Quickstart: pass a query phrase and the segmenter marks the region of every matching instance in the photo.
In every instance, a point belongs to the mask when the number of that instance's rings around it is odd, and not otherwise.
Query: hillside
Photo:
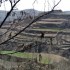
[[[27,9],[23,10],[20,11],[18,10],[13,10],[12,12],[6,21],[13,21],[15,19],[22,18],[20,17],[24,18],[26,16],[30,16],[35,17],[33,16],[38,16],[38,14],[42,11],[39,11],[31,9]],[[4,19],[8,11],[6,11],[0,10],[0,22]],[[23,13],[23,17],[21,12],[22,11]]]
[[[66,69],[65,70],[69,69],[70,70],[70,60],[69,62],[70,54],[70,24],[69,17],[70,19],[70,14],[64,14],[65,12],[60,11],[62,10],[55,10],[55,11],[48,15],[43,16],[43,17],[36,22],[34,23],[24,31],[18,35],[14,38],[8,41],[1,45],[0,46],[0,64],[1,68],[5,70],[4,68],[6,68],[10,70],[13,69],[11,70],[17,69],[22,70],[24,69],[22,68],[28,68],[23,70],[27,70],[47,70],[52,69],[50,70],[55,70],[60,69],[58,70],[62,70]],[[5,26],[4,24],[0,30],[0,43],[4,42],[5,41],[13,36],[21,30],[25,28],[32,20],[34,16],[34,11],[31,9],[23,11],[13,11],[5,23],[7,24]],[[35,13],[36,11],[35,17],[38,15],[42,14],[44,12],[39,13],[41,12],[35,10]],[[15,18],[16,22],[11,22],[10,25],[8,21],[13,21]],[[6,11],[1,11],[1,16],[3,12],[4,14],[5,12]],[[6,15],[5,13],[4,16]],[[62,69],[63,68],[65,69]]]

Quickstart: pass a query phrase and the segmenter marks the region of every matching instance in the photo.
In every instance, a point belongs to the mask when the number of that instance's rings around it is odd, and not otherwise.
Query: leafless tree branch
[[[1,43],[0,44],[1,45],[7,42],[12,39],[18,35],[22,32],[26,30],[24,29],[26,29],[35,22],[39,20],[39,19],[45,15],[47,15],[51,14],[54,10],[54,8],[62,1],[60,0],[52,9],[52,10],[41,15],[37,17],[33,20],[24,28],[17,33],[9,39],[8,39],[5,41]]]
[[[13,1],[9,0],[11,5],[11,9],[12,7],[12,2]]]
[[[9,11],[4,19],[0,25],[0,29],[8,17],[11,13],[13,9],[20,0],[18,0],[12,7],[10,11]]]

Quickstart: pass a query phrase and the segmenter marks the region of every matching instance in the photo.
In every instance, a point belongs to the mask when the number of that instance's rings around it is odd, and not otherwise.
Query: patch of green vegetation
[[[27,53],[23,52],[25,53],[20,52],[16,52],[18,53],[10,54],[9,55],[18,57],[23,58],[32,58],[32,53]]]
[[[0,51],[0,54],[6,54],[16,52],[14,51]]]
[[[58,28],[34,28],[31,30],[42,31],[59,31],[63,29]]]
[[[48,58],[46,57],[42,57],[42,61],[41,59],[40,63],[45,64],[49,64],[50,62]]]
[[[24,52],[19,52],[15,53],[15,51],[0,51],[0,54],[5,54],[18,57],[23,58],[32,58],[32,53],[24,53],[26,52],[22,53]],[[14,53],[12,54],[10,53]]]
[[[15,53],[14,52],[16,51],[0,51],[0,54],[6,54],[12,56],[23,58],[31,58],[32,59],[37,57],[37,61],[44,64],[49,64],[50,62],[48,58],[46,57],[48,56],[43,57],[43,55],[41,61],[39,61],[39,54],[37,53],[28,53],[26,52],[22,53],[24,52],[19,52]],[[9,54],[12,53],[13,53],[15,54]]]

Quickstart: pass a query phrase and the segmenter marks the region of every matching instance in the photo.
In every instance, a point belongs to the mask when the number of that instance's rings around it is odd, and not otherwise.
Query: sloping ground
[[[47,58],[46,57],[50,60],[49,61],[53,63],[54,62],[58,62],[62,60],[64,60],[68,61],[69,60],[63,57],[58,55],[52,54],[41,53],[43,58]]]
[[[42,19],[34,23],[33,26],[35,28],[39,28],[37,27],[42,28],[60,28],[61,26],[62,25],[67,22],[67,19],[60,18],[56,18],[55,17],[51,18],[48,18]],[[52,17],[52,16],[51,15],[51,17]]]
[[[20,66],[24,67],[24,64],[28,62],[26,61],[33,60],[33,56],[34,58],[36,54],[37,58],[38,61],[39,59],[39,54],[37,53],[33,54],[35,53],[16,53],[14,54],[10,55],[12,54],[6,55],[2,54],[4,55],[0,55],[1,56],[0,61],[0,66],[2,66],[8,70],[9,69],[14,68],[18,68]],[[67,61],[69,60],[65,58],[58,55],[51,54],[41,53],[42,58],[40,62],[39,60],[38,63],[47,64],[53,64],[54,62],[58,63],[63,60]],[[20,54],[20,55],[19,56],[19,54]],[[28,57],[28,55],[29,55],[29,56]]]
[[[25,53],[21,52],[23,53],[19,52],[13,54],[9,54],[14,52],[15,51],[11,52],[9,51],[5,52],[7,51],[2,51],[2,54],[1,52],[2,56],[1,54],[0,56],[6,57],[7,60],[8,56],[10,58],[14,58],[18,59],[19,57],[19,61],[21,61],[22,63],[23,59],[23,58],[27,58],[30,59],[35,58],[39,58],[39,53],[31,53],[23,52]],[[68,59],[58,55],[53,54],[41,53],[40,53],[42,57],[42,59],[43,61],[51,59],[49,60],[52,62],[58,62],[64,59],[65,60],[67,61]],[[2,60],[3,58],[0,57]],[[7,54],[9,55],[6,55]],[[5,58],[4,57],[4,59],[5,59]],[[46,61],[46,63],[47,63],[47,62]]]

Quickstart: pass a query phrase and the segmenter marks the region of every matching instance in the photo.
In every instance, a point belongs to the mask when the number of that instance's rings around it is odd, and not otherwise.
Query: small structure
[[[41,32],[41,36],[40,37],[41,39],[44,38],[44,32]]]

